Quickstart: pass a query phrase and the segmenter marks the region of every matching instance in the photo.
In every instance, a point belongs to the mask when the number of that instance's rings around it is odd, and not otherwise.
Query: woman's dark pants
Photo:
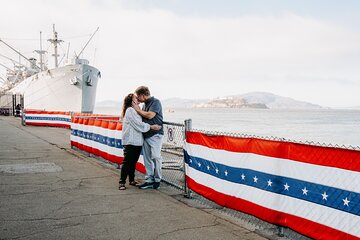
[[[131,182],[135,180],[135,172],[136,164],[138,160],[141,153],[142,147],[143,146],[124,145],[123,147],[123,151],[124,157],[122,166],[121,171],[119,184],[125,184],[127,176],[129,176],[129,182]]]

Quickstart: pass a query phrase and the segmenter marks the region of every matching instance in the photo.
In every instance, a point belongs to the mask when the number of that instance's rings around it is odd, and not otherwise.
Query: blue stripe
[[[287,177],[279,176],[245,168],[239,168],[228,166],[197,157],[191,156],[184,150],[184,154],[185,162],[192,168],[209,175],[234,183],[241,184],[267,191],[311,202],[343,211],[359,216],[360,214],[360,194],[358,193],[323,185]],[[345,205],[345,201],[351,201],[347,204],[350,206]],[[289,186],[288,190],[285,189],[285,185]],[[307,191],[307,195],[304,194],[303,190]],[[271,186],[269,186],[269,179],[271,182]],[[324,200],[324,195],[328,199]]]
[[[57,117],[42,117],[26,116],[25,114],[25,119],[28,120],[43,120],[52,121],[56,121],[71,122],[71,119],[67,118]]]
[[[79,130],[75,129],[71,129],[71,135],[94,141],[108,146],[121,149],[123,148],[122,141],[121,139],[112,138],[102,135],[84,131]]]

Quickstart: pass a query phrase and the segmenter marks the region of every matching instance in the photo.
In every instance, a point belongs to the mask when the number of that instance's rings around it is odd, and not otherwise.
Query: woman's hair
[[[134,94],[132,93],[128,94],[124,99],[123,104],[122,114],[122,118],[124,118],[126,110],[128,109],[126,108],[132,107],[132,99]]]

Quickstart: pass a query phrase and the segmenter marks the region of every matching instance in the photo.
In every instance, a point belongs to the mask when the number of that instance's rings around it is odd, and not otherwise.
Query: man
[[[163,118],[161,102],[150,94],[148,87],[141,86],[136,89],[135,93],[137,96],[139,102],[145,103],[142,110],[137,106],[133,106],[136,111],[142,116],[143,121],[151,125],[157,124],[161,126],[161,129],[157,131],[151,130],[143,134],[144,138],[143,151],[143,156],[146,173],[145,178],[145,182],[139,186],[140,189],[144,189],[151,188],[157,189],[160,187],[161,175],[162,160],[161,155],[161,150],[163,135],[164,134],[162,126],[163,124]]]

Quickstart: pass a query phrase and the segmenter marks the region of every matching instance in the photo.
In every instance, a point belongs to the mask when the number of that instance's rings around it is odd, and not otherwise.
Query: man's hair
[[[144,86],[142,86],[138,87],[135,91],[136,95],[140,96],[138,95],[150,96],[150,92],[148,87]]]

